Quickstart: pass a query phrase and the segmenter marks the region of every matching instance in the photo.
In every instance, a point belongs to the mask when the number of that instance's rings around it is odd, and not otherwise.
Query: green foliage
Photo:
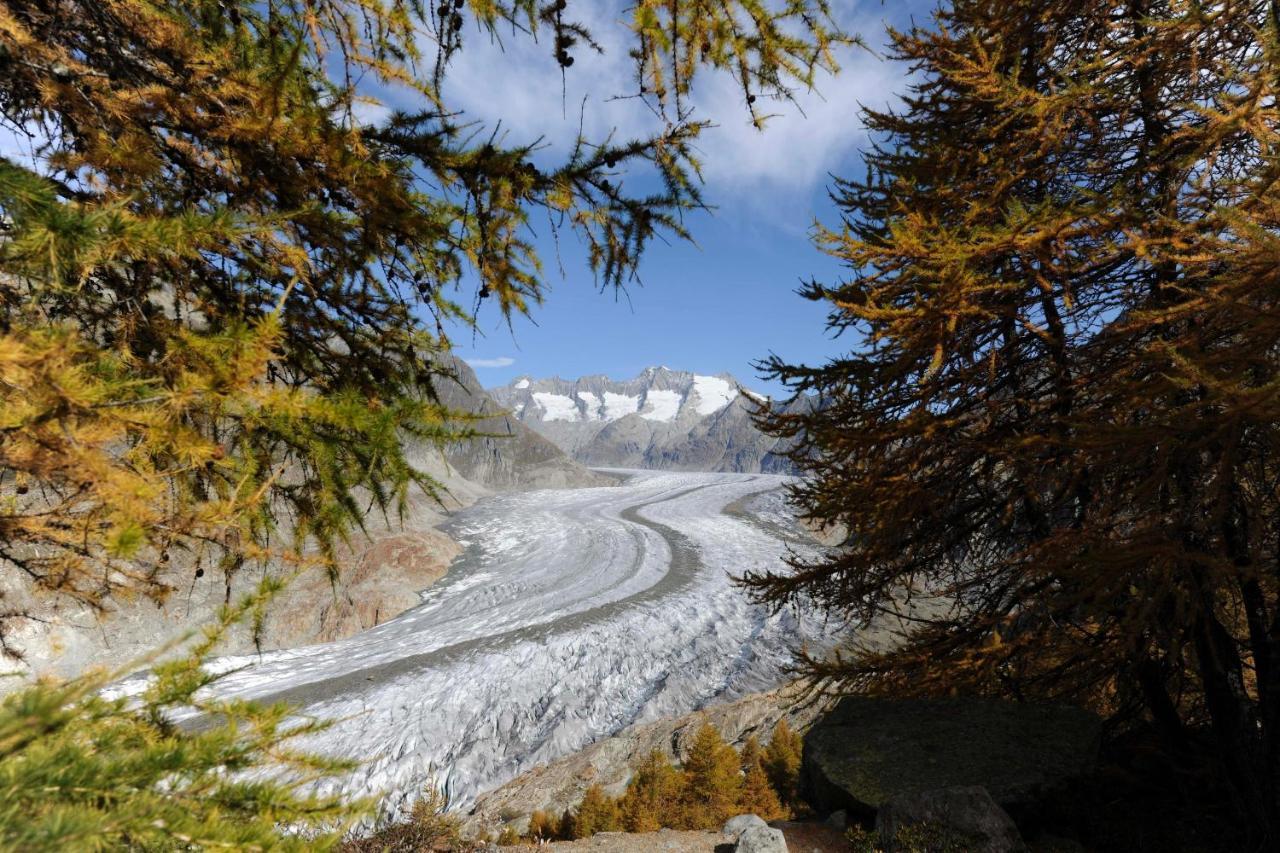
[[[308,851],[331,849],[349,825],[370,804],[307,794],[308,784],[349,768],[349,764],[318,759],[290,748],[290,741],[324,729],[324,722],[290,720],[287,706],[206,700],[199,691],[214,680],[201,666],[230,626],[254,613],[278,587],[268,580],[253,595],[224,610],[218,623],[207,628],[185,655],[154,666],[154,678],[136,700],[104,698],[100,691],[114,673],[99,673],[62,684],[39,684],[8,695],[0,706],[0,850],[132,850],[247,849]],[[191,707],[210,722],[197,729],[181,729],[171,722],[174,712]],[[295,832],[281,833],[281,826],[292,826]]]

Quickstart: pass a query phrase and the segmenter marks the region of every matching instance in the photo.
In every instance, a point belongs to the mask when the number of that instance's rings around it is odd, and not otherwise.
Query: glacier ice
[[[496,496],[460,513],[451,524],[451,535],[468,545],[445,579],[425,592],[421,604],[387,623],[338,642],[216,661],[224,676],[214,686],[219,695],[290,700],[306,713],[337,721],[303,746],[361,762],[357,771],[325,784],[326,790],[386,795],[393,814],[431,784],[445,789],[458,808],[531,767],[568,754],[636,722],[689,712],[711,702],[779,685],[791,646],[820,638],[819,623],[793,611],[772,612],[750,603],[730,577],[751,570],[776,568],[787,549],[808,548],[787,517],[779,493],[787,478],[769,475],[668,473],[632,472],[621,487],[527,492]]]

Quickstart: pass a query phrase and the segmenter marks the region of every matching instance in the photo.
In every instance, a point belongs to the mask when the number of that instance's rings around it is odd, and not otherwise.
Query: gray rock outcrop
[[[554,488],[611,485],[612,479],[591,471],[572,459],[555,444],[507,413],[504,406],[495,400],[483,389],[471,368],[459,359],[450,358],[444,363],[455,374],[453,379],[442,378],[435,383],[435,389],[442,403],[456,410],[487,416],[470,425],[483,435],[455,443],[444,449],[443,458],[456,475],[495,491],[522,488]],[[441,452],[432,448],[423,450],[428,454]]]
[[[811,803],[823,814],[842,809],[868,817],[896,796],[945,788],[983,786],[995,801],[1007,808],[1029,804],[1067,780],[1087,773],[1096,760],[1100,722],[1095,716],[1071,707],[1035,705],[980,699],[899,700],[847,697],[813,727],[805,739],[801,784]]]
[[[984,787],[968,786],[897,794],[881,805],[876,818],[876,829],[881,845],[887,853],[896,853],[901,849],[897,843],[900,831],[914,825],[927,825],[931,831],[946,833],[962,839],[966,849],[976,853],[1025,853],[1027,848],[1013,820],[995,801]]]
[[[733,817],[726,822],[721,830],[722,834],[737,839],[745,830],[755,827],[762,827],[767,828],[768,824],[759,816],[752,814],[746,814]]]
[[[735,853],[788,853],[785,837],[781,830],[765,826],[751,826],[738,836],[734,849]]]

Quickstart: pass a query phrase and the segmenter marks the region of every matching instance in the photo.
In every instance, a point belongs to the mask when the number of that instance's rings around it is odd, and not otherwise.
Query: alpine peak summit
[[[514,417],[555,443],[576,459],[588,465],[733,472],[788,471],[790,463],[774,454],[776,440],[759,432],[751,421],[753,402],[767,399],[745,389],[730,374],[703,375],[661,367],[648,367],[632,380],[615,380],[603,375],[591,375],[572,380],[523,376],[488,392],[498,403],[511,411]]]

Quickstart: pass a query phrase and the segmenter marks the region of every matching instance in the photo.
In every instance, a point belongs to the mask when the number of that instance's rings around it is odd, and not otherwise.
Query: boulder
[[[768,827],[767,823],[761,818],[753,814],[745,814],[733,817],[726,822],[721,830],[722,834],[736,839],[747,829],[755,827]]]
[[[735,853],[788,853],[785,838],[781,830],[766,826],[757,826],[753,825],[741,832],[734,848]]]
[[[803,791],[820,814],[846,809],[850,814],[869,818],[893,796],[945,788],[983,786],[995,801],[1007,809],[1029,806],[1065,781],[1088,773],[1095,763],[1101,724],[1095,716],[1074,708],[1005,702],[985,699],[896,700],[846,696],[806,734],[801,775]]]
[[[974,853],[1025,853],[1026,847],[1013,820],[992,798],[987,790],[978,785],[896,795],[882,805],[876,817],[876,828],[880,843],[887,853],[897,852],[898,833],[905,828],[924,824],[922,828],[961,841],[965,849]]]
[[[848,814],[846,810],[839,810],[832,813],[825,819],[824,823],[832,828],[842,832],[848,828]]]

